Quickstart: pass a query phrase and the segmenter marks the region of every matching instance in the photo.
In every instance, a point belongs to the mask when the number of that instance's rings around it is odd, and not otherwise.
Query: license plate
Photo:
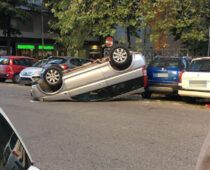
[[[154,75],[153,73],[153,77],[166,78],[168,77],[168,73],[155,73]]]
[[[193,87],[196,88],[196,87],[201,88],[206,88],[207,86],[207,81],[189,81],[189,86],[193,88]]]

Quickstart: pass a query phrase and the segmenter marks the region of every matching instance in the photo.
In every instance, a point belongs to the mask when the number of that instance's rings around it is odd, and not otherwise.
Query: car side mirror
[[[30,155],[21,138],[13,125],[7,116],[0,107],[0,169],[3,170],[12,170],[10,169],[19,170],[39,170],[39,169],[33,166],[33,162]]]

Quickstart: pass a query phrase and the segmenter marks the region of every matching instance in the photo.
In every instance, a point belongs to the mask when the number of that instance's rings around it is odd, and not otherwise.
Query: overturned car
[[[123,46],[118,45],[113,47],[110,51],[109,56],[85,64],[76,68],[63,71],[58,67],[52,66],[45,70],[41,78],[36,84],[32,85],[31,94],[33,100],[45,101],[62,100],[87,101],[92,101],[109,100],[120,96],[125,95],[136,93],[143,93],[147,82],[145,60],[144,56],[140,53],[132,52],[128,51],[128,49]]]

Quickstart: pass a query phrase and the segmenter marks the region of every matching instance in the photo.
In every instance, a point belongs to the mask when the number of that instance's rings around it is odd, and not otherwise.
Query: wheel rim
[[[49,70],[46,74],[46,79],[49,84],[53,84],[53,85],[58,83],[60,79],[60,75],[58,71],[53,69],[51,70]]]
[[[15,82],[19,82],[20,81],[20,77],[21,76],[17,75],[15,77]]]
[[[125,62],[128,56],[127,51],[125,49],[121,48],[116,48],[118,49],[114,50],[113,55],[113,60],[118,63],[122,63]]]

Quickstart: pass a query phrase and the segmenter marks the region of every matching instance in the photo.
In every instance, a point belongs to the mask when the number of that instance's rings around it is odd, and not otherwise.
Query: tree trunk
[[[127,30],[127,38],[128,44],[128,48],[131,48],[131,38],[130,27],[128,25]]]
[[[6,32],[7,46],[7,55],[11,55],[11,49],[10,51],[11,47],[11,18],[12,17],[8,16],[7,20],[6,24],[7,22],[6,28]]]

